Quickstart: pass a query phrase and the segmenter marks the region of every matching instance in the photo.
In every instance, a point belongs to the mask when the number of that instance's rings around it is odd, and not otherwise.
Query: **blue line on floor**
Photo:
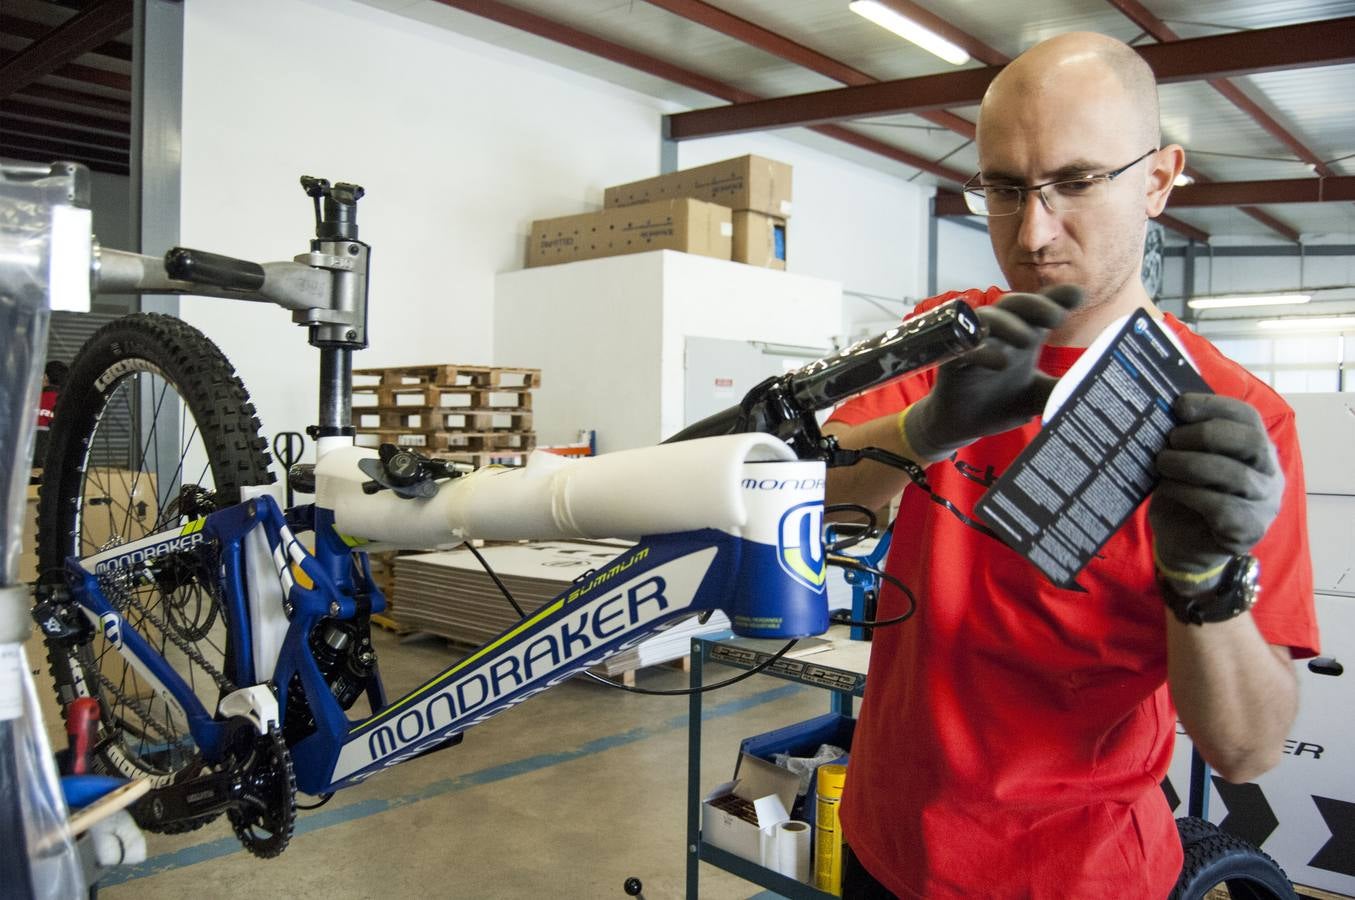
[[[667,733],[688,726],[688,716],[684,713],[658,726],[639,727],[600,738],[561,752],[538,755],[469,773],[435,781],[411,793],[394,797],[367,799],[336,808],[305,814],[297,820],[294,835],[303,835],[450,793],[458,792],[529,773]],[[100,887],[108,887],[241,852],[240,843],[233,837],[214,840],[151,858],[137,865],[119,867],[100,880]],[[807,689],[797,684],[787,684],[743,698],[703,707],[703,721],[734,715],[760,705],[782,699]]]

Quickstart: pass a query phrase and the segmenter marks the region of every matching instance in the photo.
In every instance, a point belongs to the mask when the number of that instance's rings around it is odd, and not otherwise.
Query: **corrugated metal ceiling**
[[[690,110],[722,106],[735,91],[762,97],[786,97],[841,87],[843,82],[756,45],[759,36],[722,34],[730,14],[767,33],[855,70],[850,80],[896,80],[957,70],[846,10],[846,0],[728,0],[712,3],[664,0],[358,0],[637,90]],[[1333,175],[1355,175],[1355,64],[1349,63],[1234,77],[1230,81],[1299,144],[1286,143],[1204,81],[1167,84],[1161,89],[1164,138],[1186,145],[1195,171],[1213,181],[1229,182],[1314,177],[1299,152],[1327,162]],[[1002,56],[1011,57],[1043,38],[1074,29],[1097,30],[1143,46],[1155,44],[1153,17],[1182,40],[1355,16],[1355,0],[1036,0],[923,0],[918,5]],[[42,147],[89,147],[91,164],[126,170],[127,141],[115,128],[129,119],[130,41],[125,35],[81,54],[5,100],[0,132],[33,132],[37,108],[51,134],[24,137]],[[978,157],[966,137],[936,124],[937,116],[898,114],[840,123],[887,145],[884,154],[866,154],[871,165],[952,191],[957,186],[935,172],[972,172]],[[1272,205],[1263,210],[1279,222],[1279,230],[1236,208],[1173,208],[1172,215],[1211,234],[1277,236],[1282,232],[1355,238],[1355,203]],[[99,4],[77,0],[6,0],[0,15],[0,70],[48,30]],[[580,35],[604,40],[692,75],[675,80],[646,71],[632,56],[626,65],[568,45]],[[492,20],[506,13],[533,17],[545,37]],[[860,161],[863,150],[815,136],[813,144]],[[972,122],[978,110],[971,106],[948,110]],[[0,152],[14,154],[15,137],[0,138]]]

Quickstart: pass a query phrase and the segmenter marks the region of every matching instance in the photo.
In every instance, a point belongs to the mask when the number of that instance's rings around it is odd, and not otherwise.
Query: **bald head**
[[[983,98],[978,125],[979,143],[982,150],[985,122],[1010,116],[1020,116],[1033,107],[1052,104],[1057,108],[1087,104],[1111,104],[1119,109],[1117,117],[1123,129],[1134,137],[1134,143],[1146,149],[1160,146],[1159,109],[1156,82],[1151,69],[1133,49],[1119,40],[1093,32],[1071,32],[1043,41],[1018,56],[993,79]]]

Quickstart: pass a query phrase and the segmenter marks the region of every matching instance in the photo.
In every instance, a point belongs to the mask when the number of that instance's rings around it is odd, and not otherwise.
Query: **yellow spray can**
[[[817,889],[840,896],[842,891],[843,840],[839,821],[838,812],[846,775],[846,765],[826,764],[817,768],[816,815],[816,826],[814,846],[814,882]]]

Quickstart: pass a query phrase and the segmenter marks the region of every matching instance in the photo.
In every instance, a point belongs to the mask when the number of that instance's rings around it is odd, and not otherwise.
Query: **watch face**
[[[1235,558],[1227,573],[1219,590],[1220,604],[1220,621],[1232,618],[1251,609],[1255,604],[1259,594],[1260,563],[1257,559],[1249,555],[1244,555]]]
[[[1239,574],[1239,587],[1249,596],[1248,608],[1254,604],[1259,592],[1260,564],[1256,558],[1248,555],[1241,557],[1242,561],[1241,570]]]

